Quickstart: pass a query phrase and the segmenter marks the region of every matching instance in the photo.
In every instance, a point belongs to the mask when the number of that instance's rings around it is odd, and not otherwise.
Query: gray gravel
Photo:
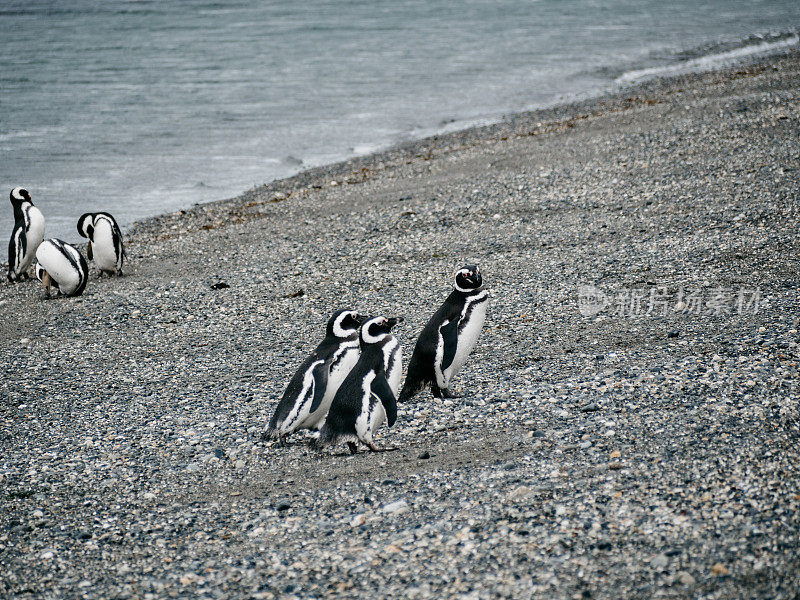
[[[35,282],[0,287],[0,351],[4,357],[0,409],[0,596],[12,598],[528,598],[796,598],[800,593],[800,427],[798,423],[798,193],[800,182],[800,54],[789,54],[733,70],[654,82],[622,94],[512,117],[500,124],[429,139],[250,190],[239,198],[143,222],[129,232],[126,278],[91,280],[82,298],[46,300]],[[344,456],[345,447],[317,455],[298,434],[285,449],[258,440],[292,371],[319,339],[327,316],[339,305],[407,318],[396,332],[409,356],[417,332],[449,291],[450,272],[468,260],[478,261],[493,293],[483,337],[457,382],[466,398],[446,401],[422,393],[375,442],[402,448],[387,454]],[[612,303],[592,317],[579,312],[579,284],[596,285]],[[701,314],[675,308],[680,288],[705,293]],[[740,289],[760,291],[759,307],[740,312],[735,304]],[[671,302],[645,315],[647,299],[664,285]],[[617,303],[633,290],[644,295],[640,311]],[[715,294],[728,295],[726,309],[712,303]]]

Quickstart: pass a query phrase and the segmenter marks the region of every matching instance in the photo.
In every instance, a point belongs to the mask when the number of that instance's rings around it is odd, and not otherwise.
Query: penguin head
[[[94,213],[84,213],[79,219],[77,225],[77,229],[79,234],[83,237],[91,239],[93,235],[93,231]]]
[[[347,338],[357,333],[360,326],[363,322],[365,318],[354,311],[347,309],[341,309],[333,314],[329,320],[327,326],[327,337]]]
[[[454,286],[456,290],[466,293],[474,291],[482,286],[482,277],[477,265],[471,264],[473,265],[466,265],[456,272]]]
[[[387,318],[383,316],[379,316],[370,318],[363,323],[360,335],[362,344],[375,344],[381,342],[391,335],[391,329],[396,325],[404,320],[402,317]]]
[[[10,201],[15,205],[20,205],[25,202],[28,202],[32,203],[31,197],[28,191],[21,187],[16,187],[11,190],[10,197]]]

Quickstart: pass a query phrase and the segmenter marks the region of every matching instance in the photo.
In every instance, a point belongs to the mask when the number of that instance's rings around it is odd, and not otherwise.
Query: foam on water
[[[614,81],[618,84],[630,84],[654,77],[712,70],[741,60],[745,58],[772,53],[798,45],[800,38],[792,34],[787,38],[772,42],[764,42],[757,44],[744,46],[723,52],[711,54],[683,61],[677,64],[659,66],[635,70],[623,74]]]

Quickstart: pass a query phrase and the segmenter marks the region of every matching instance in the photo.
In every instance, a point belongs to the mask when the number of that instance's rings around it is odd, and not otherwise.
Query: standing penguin
[[[385,419],[391,428],[397,417],[396,397],[399,389],[402,369],[402,350],[397,339],[391,333],[391,328],[404,319],[379,316],[367,320],[361,327],[360,334],[361,354],[358,361],[339,388],[333,399],[327,419],[314,445],[319,448],[342,441],[346,441],[351,454],[357,453],[358,441],[362,442],[373,452],[383,451],[373,443],[373,435]]]
[[[38,208],[33,205],[30,194],[25,188],[15,187],[10,194],[10,200],[13,206],[15,225],[9,243],[9,269],[7,279],[12,282],[29,278],[27,271],[44,236],[45,228],[45,220]]]
[[[337,390],[357,361],[360,353],[358,331],[363,318],[354,311],[343,309],[333,314],[327,323],[326,336],[313,352],[306,358],[290,381],[270,421],[268,429],[262,436],[262,440],[277,439],[282,443],[285,436],[303,428],[319,429],[327,416],[332,400]]]
[[[466,265],[455,274],[454,290],[424,327],[418,339],[409,364],[406,380],[399,398],[400,402],[408,400],[430,383],[434,397],[452,398],[458,395],[449,389],[452,379],[463,365],[476,343],[484,322],[487,306],[488,293],[482,285],[482,278],[477,265]]]
[[[68,296],[78,296],[82,294],[87,283],[89,270],[86,261],[77,249],[61,240],[55,238],[45,241],[40,244],[36,252],[37,263],[36,268],[36,276],[44,284],[46,296],[50,298],[50,287],[55,288],[58,294]]]
[[[123,263],[126,256],[120,229],[113,216],[105,212],[85,213],[78,219],[77,228],[80,235],[90,240],[87,247],[87,256],[89,260],[93,259],[100,270],[100,276],[104,273],[121,276]]]

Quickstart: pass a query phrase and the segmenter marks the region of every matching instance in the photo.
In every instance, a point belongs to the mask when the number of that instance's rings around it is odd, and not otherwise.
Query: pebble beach
[[[798,366],[800,178],[800,53],[792,51],[724,70],[655,80],[613,94],[510,117],[499,123],[408,143],[385,152],[315,169],[247,191],[238,197],[143,221],[125,233],[128,256],[124,278],[91,278],[82,297],[46,300],[38,281],[0,285],[0,438],[0,598],[568,598],[797,598],[800,593],[800,401]],[[480,265],[491,301],[481,339],[454,385],[465,397],[440,400],[425,392],[401,406],[395,427],[381,429],[375,443],[400,449],[380,454],[311,450],[305,433],[295,434],[286,447],[259,440],[290,376],[321,338],[328,315],[341,306],[406,319],[394,331],[409,358],[417,333],[451,290],[452,271],[472,261]]]

